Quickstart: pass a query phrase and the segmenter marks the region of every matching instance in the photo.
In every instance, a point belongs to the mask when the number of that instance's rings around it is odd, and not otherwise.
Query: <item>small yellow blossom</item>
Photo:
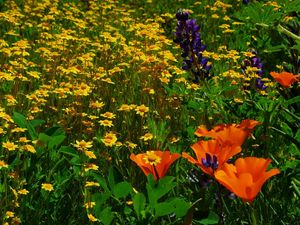
[[[109,132],[105,134],[104,139],[102,139],[102,141],[106,146],[110,146],[110,147],[114,145],[117,141],[117,139],[116,135],[112,132]]]
[[[151,165],[154,165],[155,166],[161,162],[161,157],[160,157],[154,153],[156,152],[154,151],[147,151],[144,158],[142,158],[146,161],[145,162]]]
[[[85,185],[85,187],[98,187],[101,185],[99,183],[91,181],[87,181]]]
[[[110,120],[101,120],[99,121],[100,125],[107,127],[112,127],[113,125],[112,121]]]
[[[94,202],[88,202],[84,204],[84,207],[87,209],[92,208],[97,204]]]
[[[26,189],[22,189],[17,192],[22,195],[26,195],[30,192]]]
[[[87,215],[89,220],[92,222],[95,222],[99,220],[92,215],[93,214],[89,214]]]
[[[50,192],[54,190],[53,185],[49,183],[43,183],[42,185],[42,189]]]
[[[27,144],[23,146],[23,150],[33,153],[36,153],[36,151],[34,147],[34,146]]]
[[[3,168],[7,168],[8,166],[9,165],[2,160],[0,160],[0,169]]]
[[[14,216],[14,212],[10,211],[8,211],[5,213],[7,219],[8,218],[13,218]]]
[[[153,135],[150,133],[146,133],[145,135],[140,137],[140,139],[145,141],[153,139]]]
[[[92,163],[90,163],[86,165],[84,170],[86,171],[84,172],[88,172],[90,170],[98,170],[99,166],[96,165]]]
[[[143,104],[144,105],[137,106],[135,110],[136,112],[136,114],[141,115],[143,117],[145,114],[146,113],[149,111],[149,107],[147,107]]]
[[[79,150],[85,150],[92,147],[93,145],[92,146],[92,141],[89,141],[87,142],[83,140],[80,141],[76,140],[76,144],[73,144],[74,146],[75,147]]]
[[[113,119],[117,116],[116,115],[110,112],[106,112],[102,114],[101,115],[101,116],[109,119]]]
[[[6,150],[12,151],[16,150],[18,146],[16,145],[12,142],[6,141],[8,142],[4,142],[2,145],[2,147],[8,149]]]
[[[97,158],[95,154],[91,151],[84,151],[84,154],[90,158],[91,159],[96,159]]]

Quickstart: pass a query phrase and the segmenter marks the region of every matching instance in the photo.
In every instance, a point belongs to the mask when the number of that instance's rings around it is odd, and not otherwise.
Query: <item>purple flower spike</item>
[[[255,55],[249,60],[247,59],[243,61],[243,65],[241,67],[242,71],[245,73],[247,67],[253,67],[258,69],[258,71],[256,72],[259,77],[263,77],[264,72],[263,68],[263,64],[260,58],[258,57],[257,56],[257,51],[255,50],[250,51]],[[255,83],[257,88],[263,90],[265,90],[267,88],[264,84],[264,83],[261,78],[256,78]]]
[[[201,41],[200,26],[197,24],[195,19],[189,19],[189,13],[185,11],[180,11],[176,13],[177,23],[177,27],[175,33],[175,38],[174,42],[179,44],[183,52],[181,55],[183,58],[183,65],[182,69],[190,71],[194,74],[195,78],[194,81],[197,82],[204,79],[209,77],[209,70],[211,69],[211,65],[209,65],[208,61],[202,54],[206,47]]]

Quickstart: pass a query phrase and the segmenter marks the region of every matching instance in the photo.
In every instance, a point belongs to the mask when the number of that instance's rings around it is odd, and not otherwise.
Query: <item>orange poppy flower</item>
[[[245,140],[249,135],[252,131],[260,122],[253,120],[246,119],[248,120],[244,120],[239,124],[224,124],[216,126],[213,129],[209,130],[206,129],[205,126],[201,126],[196,130],[195,134],[199,137],[205,136],[213,138],[219,141],[224,145],[230,145],[241,146]]]
[[[196,157],[196,159],[195,159],[188,154],[184,152],[183,151],[182,156],[188,160],[190,162],[200,167],[202,171],[210,175],[213,175],[214,171],[219,167],[221,166],[229,159],[233,156],[237,154],[242,150],[240,146],[225,145],[225,146],[221,145],[217,140],[211,140],[207,141],[200,141],[192,145],[191,147],[195,153]]]
[[[300,73],[299,75],[295,75],[291,73],[287,72],[278,73],[274,72],[271,72],[270,75],[279,83],[284,87],[287,88],[291,86],[294,82],[299,82],[299,80],[300,79],[296,78],[300,76]]]
[[[155,181],[156,180],[165,176],[169,168],[174,161],[178,159],[181,155],[177,153],[170,153],[170,151],[146,151],[148,152],[136,155],[132,153],[129,158],[136,163],[141,169],[146,176],[151,173],[154,177]]]
[[[222,168],[215,172],[214,176],[220,183],[232,192],[241,197],[244,202],[252,202],[255,198],[259,192],[264,183],[271,177],[275,175],[280,173],[279,169],[273,169],[266,171],[267,168],[271,161],[270,159],[259,158],[253,157],[247,157],[245,158],[240,158],[236,160],[235,165],[225,163]]]

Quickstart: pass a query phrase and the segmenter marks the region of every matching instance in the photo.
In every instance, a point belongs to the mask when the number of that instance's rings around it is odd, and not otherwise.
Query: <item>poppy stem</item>
[[[256,212],[253,206],[251,205],[250,204],[250,209],[251,215],[252,225],[259,225],[259,223],[257,221]]]
[[[225,224],[224,217],[223,203],[222,198],[221,191],[221,187],[219,183],[217,181],[217,187],[218,191],[217,189],[218,201],[217,199],[219,210],[219,219],[220,217],[219,223],[220,225],[224,225]]]

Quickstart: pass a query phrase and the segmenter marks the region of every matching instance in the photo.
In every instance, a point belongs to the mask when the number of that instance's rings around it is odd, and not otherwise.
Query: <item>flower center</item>
[[[146,161],[145,162],[151,165],[154,165],[155,166],[161,162],[161,157],[160,157],[157,155],[156,155],[154,151],[147,151],[144,158],[142,158]]]

